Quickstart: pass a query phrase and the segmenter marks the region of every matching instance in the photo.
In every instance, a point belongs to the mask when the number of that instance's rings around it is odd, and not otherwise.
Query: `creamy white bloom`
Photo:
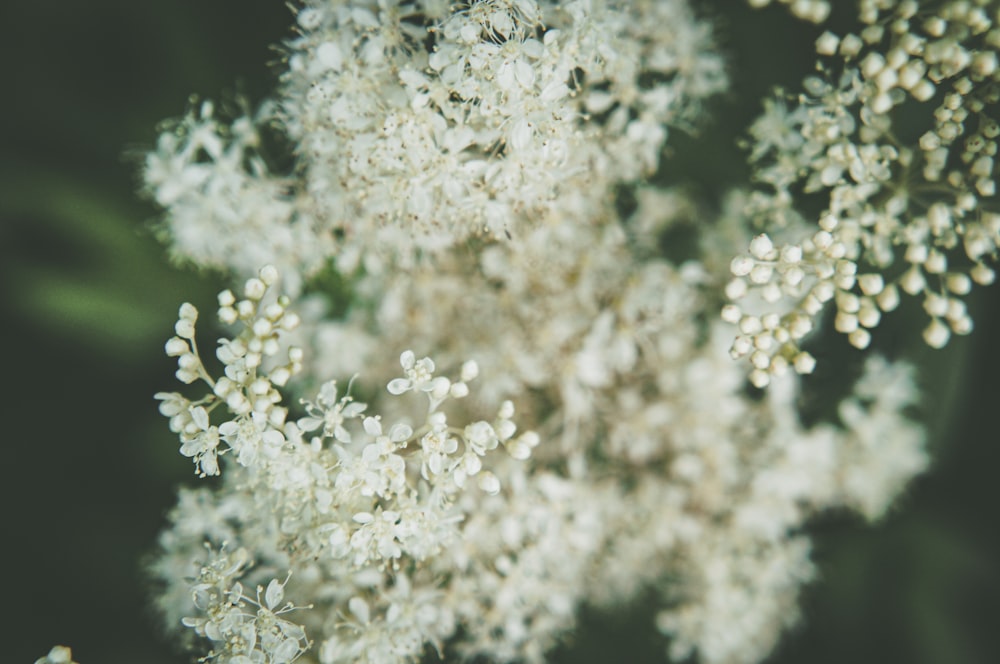
[[[670,639],[669,655],[715,663],[761,661],[797,616],[797,592],[815,574],[803,528],[819,511],[847,507],[875,520],[926,462],[921,431],[903,415],[916,399],[909,371],[874,359],[831,421],[803,422],[795,402],[817,360],[800,347],[826,302],[837,307],[835,326],[860,348],[902,291],[925,294],[928,314],[957,334],[970,328],[959,296],[991,277],[981,259],[996,250],[996,220],[986,211],[956,231],[961,199],[901,223],[908,202],[887,194],[910,157],[893,144],[881,114],[906,90],[918,100],[928,94],[920,66],[876,61],[878,39],[823,36],[817,49],[847,61],[840,78],[811,77],[801,104],[771,101],[750,133],[761,182],[775,191],[731,194],[716,225],[695,201],[652,180],[672,128],[693,126],[704,100],[727,85],[708,27],[683,0],[597,1],[478,0],[453,5],[437,0],[307,0],[299,5],[280,91],[260,112],[225,129],[205,105],[164,136],[147,163],[147,188],[167,210],[163,226],[175,253],[200,264],[228,267],[246,282],[219,295],[218,321],[229,329],[215,348],[220,370],[204,362],[197,343],[197,310],[185,304],[164,351],[178,363],[177,378],[202,394],[160,393],[160,408],[199,475],[221,475],[213,490],[182,491],[153,573],[165,588],[158,604],[174,627],[181,619],[213,648],[208,656],[243,662],[410,662],[445,646],[468,658],[538,663],[572,631],[581,606],[617,607],[645,596],[661,603],[651,622]],[[286,176],[271,173],[254,149],[265,118],[294,143],[296,168]],[[830,208],[813,230],[792,202],[801,190],[830,193]],[[991,173],[990,148],[973,144],[968,169],[977,184]],[[963,280],[942,248],[947,235],[977,264]],[[950,68],[993,76],[989,63],[948,54],[936,66]],[[325,268],[345,292],[303,294],[309,278]],[[950,132],[942,125],[925,147],[928,168],[947,166],[937,151]],[[821,21],[830,5],[820,1],[790,3],[794,13]],[[899,250],[912,268],[894,277],[883,270]],[[759,394],[732,356],[749,358]],[[788,315],[774,311],[788,297],[798,302]],[[766,228],[755,228],[748,217],[767,217]],[[691,243],[663,248],[686,233]],[[938,277],[948,293],[928,287]]]

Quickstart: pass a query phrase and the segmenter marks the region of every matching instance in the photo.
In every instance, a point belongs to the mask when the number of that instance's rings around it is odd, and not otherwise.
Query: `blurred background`
[[[153,628],[141,566],[153,546],[178,484],[194,482],[189,460],[182,458],[151,395],[174,388],[173,362],[162,355],[181,301],[188,300],[209,312],[225,277],[171,266],[148,228],[158,211],[137,195],[140,154],[154,144],[158,122],[185,112],[190,95],[226,100],[240,94],[256,102],[272,88],[281,65],[272,46],[288,34],[289,10],[278,0],[92,0],[82,2],[2,3],[0,23],[8,28],[0,46],[7,100],[0,105],[0,345],[6,377],[0,401],[7,479],[0,484],[3,536],[0,545],[8,617],[0,628],[4,662],[31,663],[55,644],[70,645],[81,664],[178,664],[189,661]],[[1000,649],[1000,518],[1000,455],[994,410],[1000,402],[1000,288],[979,289],[970,303],[978,328],[970,338],[954,340],[945,351],[928,351],[907,326],[907,312],[890,317],[875,336],[879,348],[920,362],[927,396],[918,415],[928,426],[935,463],[884,521],[870,528],[851,516],[831,514],[812,526],[821,578],[804,592],[804,624],[790,634],[769,662],[967,664],[994,662]],[[731,55],[733,92],[717,104],[713,118],[697,137],[674,136],[667,175],[680,174],[702,183],[695,191],[709,201],[748,176],[736,141],[759,110],[761,96],[776,82],[793,89],[811,66],[811,45],[818,33],[776,9],[753,13],[736,0],[694,3],[719,23],[720,42]],[[555,655],[561,662],[663,662],[663,648],[641,607],[617,616],[586,616],[572,643]],[[835,382],[844,367],[857,366],[860,355],[836,339],[813,383]]]

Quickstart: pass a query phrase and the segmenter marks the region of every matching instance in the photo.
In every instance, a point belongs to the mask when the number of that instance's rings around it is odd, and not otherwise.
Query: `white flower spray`
[[[917,399],[911,368],[873,357],[829,421],[804,424],[796,406],[799,381],[817,362],[802,346],[828,302],[836,305],[835,327],[860,349],[902,292],[922,296],[931,321],[923,336],[935,347],[973,327],[961,299],[974,283],[989,283],[1000,234],[993,189],[999,34],[996,2],[861,2],[859,34],[823,34],[816,46],[824,64],[797,99],[772,99],[749,132],[760,191],[732,193],[717,224],[698,224],[697,240],[682,260],[666,260],[657,244],[700,208],[678,191],[649,183],[673,128],[692,128],[707,99],[727,88],[725,69],[709,28],[684,1],[305,0],[296,7],[296,34],[284,47],[286,71],[274,98],[226,125],[207,102],[165,132],[145,165],[146,188],[166,210],[160,229],[176,256],[200,265],[224,267],[246,281],[241,292],[219,295],[218,371],[198,351],[195,307],[184,305],[166,351],[178,361],[177,379],[204,391],[156,395],[184,454],[210,487],[182,490],[152,571],[162,590],[157,602],[170,628],[185,631],[206,659],[236,664],[414,662],[430,650],[492,661],[538,663],[571,633],[582,605],[611,609],[643,597],[658,596],[661,607],[649,621],[669,639],[668,657],[722,664],[763,661],[798,614],[798,590],[815,575],[805,525],[820,511],[846,507],[878,520],[910,479],[927,466],[922,429],[904,416]],[[294,144],[295,171],[275,174],[258,152],[264,124],[277,128]],[[905,103],[931,104],[932,127],[910,147],[893,130],[893,110]],[[309,285],[322,270],[338,275],[350,293],[346,312],[330,317],[333,295]],[[782,0],[799,17],[821,24],[832,4]],[[815,223],[796,205],[803,191],[829,198]],[[734,357],[749,357],[754,392]],[[44,662],[69,661],[69,651],[55,649]]]

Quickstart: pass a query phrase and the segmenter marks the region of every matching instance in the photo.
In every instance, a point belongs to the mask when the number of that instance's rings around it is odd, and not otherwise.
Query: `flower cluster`
[[[859,4],[860,31],[839,36],[827,30],[815,46],[822,59],[818,73],[804,80],[804,90],[790,109],[784,99],[771,100],[751,130],[758,179],[771,190],[755,192],[746,213],[765,231],[730,265],[734,278],[725,291],[732,302],[722,315],[741,332],[732,346],[733,357],[748,357],[753,367],[752,381],[760,386],[789,366],[808,374],[814,363],[798,343],[816,327],[817,316],[831,304],[837,309],[834,325],[857,348],[866,348],[883,314],[896,309],[902,294],[920,297],[929,319],[922,336],[931,347],[944,347],[952,334],[965,335],[974,327],[963,299],[975,284],[992,284],[1000,234],[1000,211],[995,202],[994,158],[1000,129],[995,114],[1000,96],[1000,18],[990,3],[962,1],[932,3],[867,1]],[[795,206],[801,194],[823,194],[826,206],[813,223]],[[909,117],[926,118],[926,128],[915,129]]]
[[[204,382],[212,391],[195,401],[176,393],[160,393],[161,410],[181,440],[181,453],[193,459],[199,476],[223,474],[224,484],[217,492],[187,492],[172,515],[173,528],[162,537],[163,555],[155,569],[165,588],[161,607],[171,622],[183,614],[183,624],[214,644],[210,657],[224,657],[225,661],[276,664],[293,661],[308,648],[304,629],[324,637],[322,661],[390,661],[375,644],[393,641],[393,656],[406,659],[420,655],[426,643],[439,644],[454,633],[454,624],[440,615],[441,573],[433,561],[459,539],[476,502],[462,498],[471,491],[497,497],[507,468],[495,460],[497,449],[505,449],[511,459],[526,460],[540,439],[532,432],[517,433],[512,402],[503,401],[494,418],[456,426],[443,407],[466,397],[479,369],[473,360],[463,363],[458,381],[436,374],[434,362],[405,350],[399,360],[405,376],[389,381],[386,393],[397,398],[412,391],[427,396],[426,409],[406,413],[389,425],[350,395],[339,396],[336,382],[325,382],[314,399],[302,399],[305,416],[293,421],[282,403],[282,388],[300,369],[301,350],[287,347],[288,363],[276,361],[283,348],[281,334],[296,327],[298,318],[286,310],[284,296],[270,302],[269,290],[277,281],[277,270],[269,266],[245,283],[243,300],[226,291],[219,295],[219,322],[240,325],[239,333],[219,341],[217,352],[224,374],[214,378],[199,355],[195,338],[196,309],[183,304],[167,353],[178,358],[178,378],[185,383]],[[313,603],[297,624],[285,616],[295,606],[280,606],[286,586]],[[207,542],[213,547],[191,584],[173,574],[200,559],[195,553]],[[244,583],[259,586],[256,600],[243,594]],[[354,616],[346,625],[337,616]]]
[[[209,557],[195,581],[192,590],[193,602],[199,613],[199,617],[184,617],[183,624],[211,642],[213,647],[204,660],[220,659],[228,664],[290,664],[309,648],[303,628],[281,616],[297,609],[292,603],[282,604],[285,584],[274,579],[269,581],[266,589],[257,585],[255,598],[245,595],[242,584],[234,579],[243,576],[249,555],[244,549],[231,554],[221,551],[215,552],[209,551]]]
[[[416,250],[437,251],[471,236],[497,238],[519,234],[551,215],[586,214],[612,183],[631,180],[655,169],[666,134],[665,125],[683,122],[695,107],[689,103],[721,88],[721,62],[707,54],[707,32],[693,22],[686,7],[679,2],[563,3],[528,0],[483,0],[457,11],[440,2],[350,3],[308,2],[297,17],[301,35],[290,44],[289,71],[284,80],[283,122],[310,165],[305,184],[325,223],[347,236],[337,260],[374,247],[408,257]]]
[[[161,413],[170,418],[170,429],[181,437],[181,454],[193,458],[199,476],[219,475],[219,455],[232,451],[240,465],[247,467],[254,465],[260,457],[274,457],[287,441],[281,431],[287,415],[278,390],[301,368],[301,350],[294,348],[287,349],[287,363],[274,366],[264,365],[264,361],[276,357],[281,347],[278,340],[280,332],[294,329],[298,324],[298,316],[286,311],[287,297],[266,304],[263,300],[269,287],[277,281],[278,273],[272,265],[260,270],[260,277],[247,280],[244,289],[244,299],[237,301],[234,294],[227,290],[219,295],[219,321],[226,324],[241,323],[243,329],[234,339],[221,339],[215,356],[224,364],[224,375],[214,379],[208,372],[199,354],[195,337],[195,324],[199,312],[188,302],[181,306],[174,336],[166,343],[165,350],[169,356],[178,357],[177,379],[189,385],[201,379],[211,388],[211,392],[194,402],[177,393],[158,393]],[[210,424],[210,412],[223,405],[234,417],[219,426]]]
[[[333,249],[332,239],[321,231],[309,215],[301,211],[292,192],[294,181],[271,172],[259,152],[262,128],[275,111],[267,104],[253,114],[246,113],[230,123],[220,123],[214,103],[205,102],[181,119],[168,124],[159,138],[156,150],[147,154],[143,173],[146,189],[157,204],[171,211],[169,218],[159,229],[162,237],[168,240],[173,256],[201,266],[232,269],[244,276],[253,275],[263,264],[274,264],[283,271],[286,291],[296,292],[301,286],[298,275],[312,273],[322,265]]]
[[[700,100],[724,88],[722,61],[711,49],[710,34],[683,2],[578,2],[481,0],[452,8],[440,1],[398,2],[305,2],[296,15],[299,35],[288,44],[288,68],[277,103],[239,117],[230,127],[216,123],[209,103],[164,134],[145,166],[147,189],[169,212],[164,224],[175,254],[201,264],[224,265],[248,276],[266,261],[281,267],[292,292],[330,257],[346,272],[364,260],[368,270],[388,256],[399,265],[471,238],[495,239],[518,235],[549,217],[589,217],[591,209],[603,207],[609,188],[655,171],[669,125],[690,125]],[[258,126],[274,116],[297,146],[304,177],[294,181],[273,175],[256,155]]]
[[[237,662],[415,662],[430,649],[499,662],[538,663],[573,630],[582,605],[611,609],[642,598],[657,598],[654,626],[669,640],[668,655],[716,664],[749,664],[763,660],[796,617],[798,590],[815,575],[804,527],[822,510],[845,507],[877,520],[926,462],[922,429],[905,417],[917,398],[911,369],[873,357],[827,418],[804,424],[796,400],[816,360],[800,348],[827,302],[837,305],[836,327],[860,348],[903,292],[923,295],[932,320],[928,341],[972,329],[961,299],[973,281],[989,282],[1000,222],[990,206],[996,81],[989,63],[997,32],[980,2],[862,2],[860,34],[822,35],[816,46],[826,63],[796,103],[774,98],[750,132],[761,191],[732,193],[718,222],[691,224],[707,212],[683,191],[651,182],[672,127],[692,128],[705,100],[727,85],[710,29],[683,0],[470,0],[306,0],[296,7],[296,34],[285,46],[288,67],[275,98],[226,126],[206,104],[166,132],[146,163],[146,187],[167,211],[161,227],[177,256],[249,277],[240,292],[219,295],[218,322],[237,329],[217,343],[218,370],[209,369],[195,342],[196,309],[184,304],[166,352],[177,359],[179,381],[209,387],[201,396],[160,393],[161,409],[199,477],[221,475],[213,489],[182,490],[153,569],[166,622],[208,642],[211,657]],[[932,130],[909,149],[893,127],[892,110],[910,103],[939,105]],[[294,144],[295,173],[273,174],[255,150],[265,122]],[[797,203],[802,194],[829,194],[817,230]],[[820,23],[830,2],[784,1],[796,15]],[[308,279],[322,268],[335,274],[349,297],[325,292]],[[755,392],[731,355],[750,359]]]

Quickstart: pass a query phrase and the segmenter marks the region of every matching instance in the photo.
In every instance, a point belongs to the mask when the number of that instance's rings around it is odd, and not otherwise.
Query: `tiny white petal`
[[[387,390],[390,394],[399,395],[404,393],[412,388],[412,383],[410,380],[402,378],[396,378],[389,382],[387,386]]]
[[[268,585],[265,594],[265,601],[268,608],[272,610],[281,603],[284,597],[284,585],[273,578]]]
[[[382,429],[380,421],[374,417],[366,417],[363,422],[364,429],[370,436],[378,436],[382,435]]]
[[[401,442],[409,438],[413,435],[413,429],[408,424],[398,423],[391,428],[389,434],[390,439],[394,442]]]

